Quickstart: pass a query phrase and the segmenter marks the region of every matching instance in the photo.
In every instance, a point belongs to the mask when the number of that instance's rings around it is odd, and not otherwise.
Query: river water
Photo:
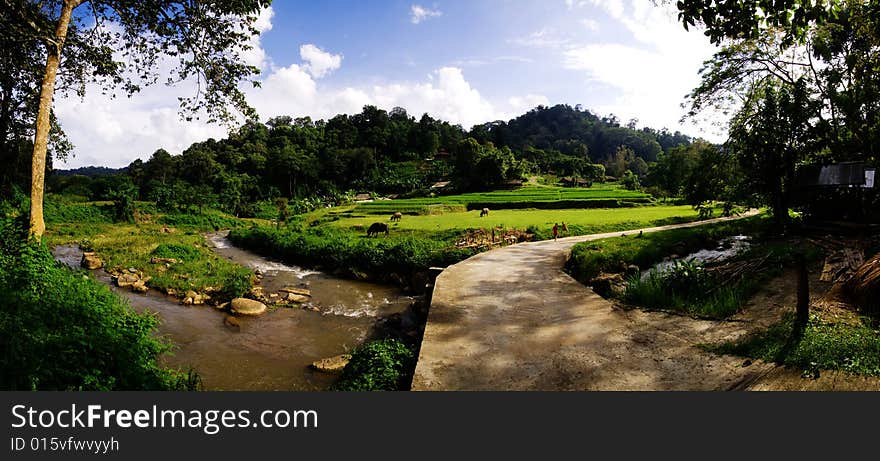
[[[225,313],[208,306],[182,306],[176,298],[166,296],[153,290],[144,295],[113,287],[110,276],[102,270],[95,271],[94,275],[128,300],[137,312],[156,312],[160,318],[159,334],[168,338],[175,346],[173,354],[162,357],[163,365],[184,370],[192,368],[198,372],[207,390],[325,390],[335,381],[335,376],[311,370],[307,365],[319,359],[345,353],[370,337],[380,317],[405,312],[415,299],[394,287],[337,278],[326,274],[276,262],[232,246],[223,233],[207,234],[207,240],[216,253],[246,267],[263,272],[262,286],[267,294],[288,286],[309,288],[312,293],[312,305],[317,311],[294,307],[290,308],[280,307],[258,317],[238,317],[240,330],[224,325]],[[53,251],[55,259],[78,268],[82,252],[74,245],[56,247]]]
[[[724,238],[718,242],[716,248],[710,249],[703,249],[682,257],[660,262],[649,269],[641,271],[641,278],[646,278],[652,271],[661,272],[667,271],[680,261],[688,261],[703,264],[708,264],[719,263],[733,257],[747,249],[751,246],[750,236],[737,235]]]

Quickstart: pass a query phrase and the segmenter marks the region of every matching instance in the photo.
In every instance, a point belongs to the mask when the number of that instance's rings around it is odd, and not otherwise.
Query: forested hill
[[[490,141],[499,146],[507,146],[516,151],[524,151],[531,147],[543,150],[555,150],[568,155],[588,155],[593,162],[600,163],[613,156],[620,146],[625,146],[631,149],[635,155],[649,162],[656,161],[660,152],[692,142],[691,138],[678,132],[672,133],[665,129],[659,131],[651,128],[636,129],[637,121],[631,120],[623,127],[615,116],[600,117],[578,106],[574,108],[567,105],[558,105],[551,107],[540,106],[508,122],[494,122],[476,126],[471,131],[469,135],[480,141]]]
[[[249,122],[222,140],[211,139],[193,144],[180,155],[173,156],[161,148],[148,159],[132,162],[120,177],[130,181],[131,188],[112,184],[95,189],[108,190],[121,187],[133,190],[142,199],[171,204],[196,197],[207,205],[215,205],[235,214],[249,215],[249,204],[279,197],[298,199],[317,196],[334,197],[347,191],[422,195],[433,191],[429,187],[437,181],[452,181],[447,190],[471,190],[490,189],[534,173],[551,173],[561,176],[577,176],[588,181],[629,175],[643,178],[648,172],[648,163],[656,160],[662,151],[691,143],[691,139],[679,133],[635,128],[634,121],[623,127],[613,116],[601,118],[579,107],[561,105],[537,108],[508,122],[498,121],[473,127],[470,131],[424,114],[418,120],[399,107],[389,111],[366,105],[361,113],[314,121],[309,118],[276,117],[265,123]],[[87,194],[81,179],[56,177],[49,186],[54,193],[62,191],[70,185],[77,184],[77,194],[102,199],[94,194]]]
[[[107,167],[97,166],[89,166],[72,169],[57,169],[52,172],[59,176],[71,176],[78,175],[95,178],[96,177],[109,176],[121,173],[125,171],[125,168],[116,169]]]

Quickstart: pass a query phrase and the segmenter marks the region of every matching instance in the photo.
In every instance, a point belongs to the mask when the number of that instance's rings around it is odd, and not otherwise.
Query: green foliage
[[[639,238],[630,237],[619,237],[580,243],[574,246],[569,260],[566,265],[566,270],[575,278],[585,283],[602,272],[616,272],[630,264],[635,264],[643,268],[649,267],[673,253],[684,254],[706,246],[726,236],[748,233],[762,232],[768,226],[768,218],[764,215],[744,219],[695,227],[648,233]]]
[[[113,222],[115,213],[113,205],[109,204],[84,203],[72,202],[68,201],[64,196],[49,195],[44,202],[44,214],[47,223],[51,223],[74,222],[86,224],[109,223]]]
[[[788,314],[782,321],[761,332],[750,336],[739,342],[704,346],[707,350],[721,354],[730,354],[755,358],[803,369],[806,374],[816,376],[820,370],[841,370],[861,375],[880,376],[880,331],[861,323],[857,324],[824,321],[813,315],[804,329],[797,328],[794,314]]]
[[[621,185],[624,189],[629,190],[638,191],[641,187],[640,182],[638,176],[631,171],[632,170],[627,170],[623,175],[620,180]]]
[[[473,251],[451,247],[445,241],[411,236],[394,236],[386,238],[367,238],[364,233],[354,233],[338,228],[313,227],[303,230],[291,228],[277,229],[266,227],[234,228],[228,237],[238,246],[295,263],[313,266],[319,266],[365,274],[371,278],[389,281],[392,273],[407,276],[413,272],[433,266],[444,267],[472,256]]]
[[[170,226],[195,228],[201,230],[217,230],[242,226],[244,222],[240,220],[221,213],[211,211],[207,211],[203,214],[170,214],[163,216],[159,219],[160,223]]]
[[[554,187],[542,186],[527,186],[512,190],[500,190],[488,192],[478,192],[434,197],[387,200],[381,200],[357,205],[354,211],[358,213],[375,214],[390,214],[398,211],[405,214],[432,214],[430,206],[444,206],[448,207],[463,206],[469,210],[479,210],[485,207],[492,209],[519,209],[526,208],[549,209],[580,208],[609,208],[652,204],[651,197],[643,193],[625,190],[614,184],[602,184],[587,188]]]
[[[681,311],[697,317],[719,319],[726,318],[737,312],[748,297],[754,291],[755,285],[751,280],[744,280],[731,286],[720,286],[700,264],[687,261],[677,261],[670,269],[662,271],[651,270],[644,279],[637,275],[632,276],[628,281],[623,297],[628,302],[651,309],[667,309]]]
[[[156,249],[151,252],[151,256],[162,258],[172,258],[181,261],[193,261],[199,258],[200,254],[199,250],[191,246],[178,243],[162,243],[156,247]]]
[[[0,388],[8,390],[149,390],[186,389],[198,384],[195,376],[163,369],[156,363],[159,356],[170,348],[153,334],[159,318],[148,314],[137,314],[120,298],[99,282],[60,266],[53,259],[46,247],[31,243],[22,243],[23,225],[2,219],[0,265],[0,382]]]
[[[137,188],[131,183],[126,182],[119,185],[108,193],[108,198],[113,201],[113,205],[114,219],[118,222],[134,222],[135,199],[136,199],[138,192]]]
[[[406,345],[396,339],[386,339],[377,341],[371,341],[359,347],[353,351],[351,360],[346,366],[338,382],[334,384],[333,389],[340,391],[385,391],[408,390],[412,378],[411,373],[414,367],[415,355]]]
[[[767,33],[768,28],[782,28],[786,34],[787,41],[803,40],[812,25],[822,23],[836,16],[844,4],[835,0],[793,0],[782,2],[744,2],[740,0],[679,0],[676,4],[679,11],[679,18],[686,28],[700,24],[705,28],[705,35],[709,36],[712,43],[720,43],[727,39],[754,38]]]

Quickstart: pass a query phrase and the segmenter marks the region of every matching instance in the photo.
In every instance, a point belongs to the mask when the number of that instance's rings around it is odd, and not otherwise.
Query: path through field
[[[579,242],[619,236],[621,231],[515,245],[480,254],[446,269],[437,277],[429,315],[412,386],[413,390],[720,390],[744,387],[771,369],[773,365],[758,363],[744,368],[742,358],[712,355],[696,348],[695,344],[737,337],[755,326],[749,321],[704,321],[678,315],[618,308],[563,272],[562,268],[572,246]],[[700,222],[641,229],[648,232],[701,225],[735,218],[720,218]],[[629,236],[640,231],[635,230],[624,232]]]

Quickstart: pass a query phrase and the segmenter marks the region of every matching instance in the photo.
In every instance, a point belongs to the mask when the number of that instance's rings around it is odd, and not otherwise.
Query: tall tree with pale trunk
[[[160,77],[156,70],[173,61],[166,85],[189,80],[197,83],[194,96],[179,99],[181,112],[189,121],[205,112],[209,122],[233,122],[236,112],[253,119],[256,114],[246,102],[239,84],[246,79],[258,86],[254,78],[260,70],[246,62],[243,52],[250,48],[251,38],[259,33],[254,24],[261,10],[269,6],[272,0],[186,0],[178,1],[156,0],[62,0],[55,1],[1,0],[12,19],[9,23],[18,25],[13,32],[27,34],[42,45],[46,63],[40,88],[32,157],[30,235],[39,239],[45,231],[43,204],[45,169],[56,81],[60,76],[66,88],[75,90],[83,96],[87,82],[97,82],[105,88],[122,88],[130,95],[138,91],[142,86],[157,83]]]

